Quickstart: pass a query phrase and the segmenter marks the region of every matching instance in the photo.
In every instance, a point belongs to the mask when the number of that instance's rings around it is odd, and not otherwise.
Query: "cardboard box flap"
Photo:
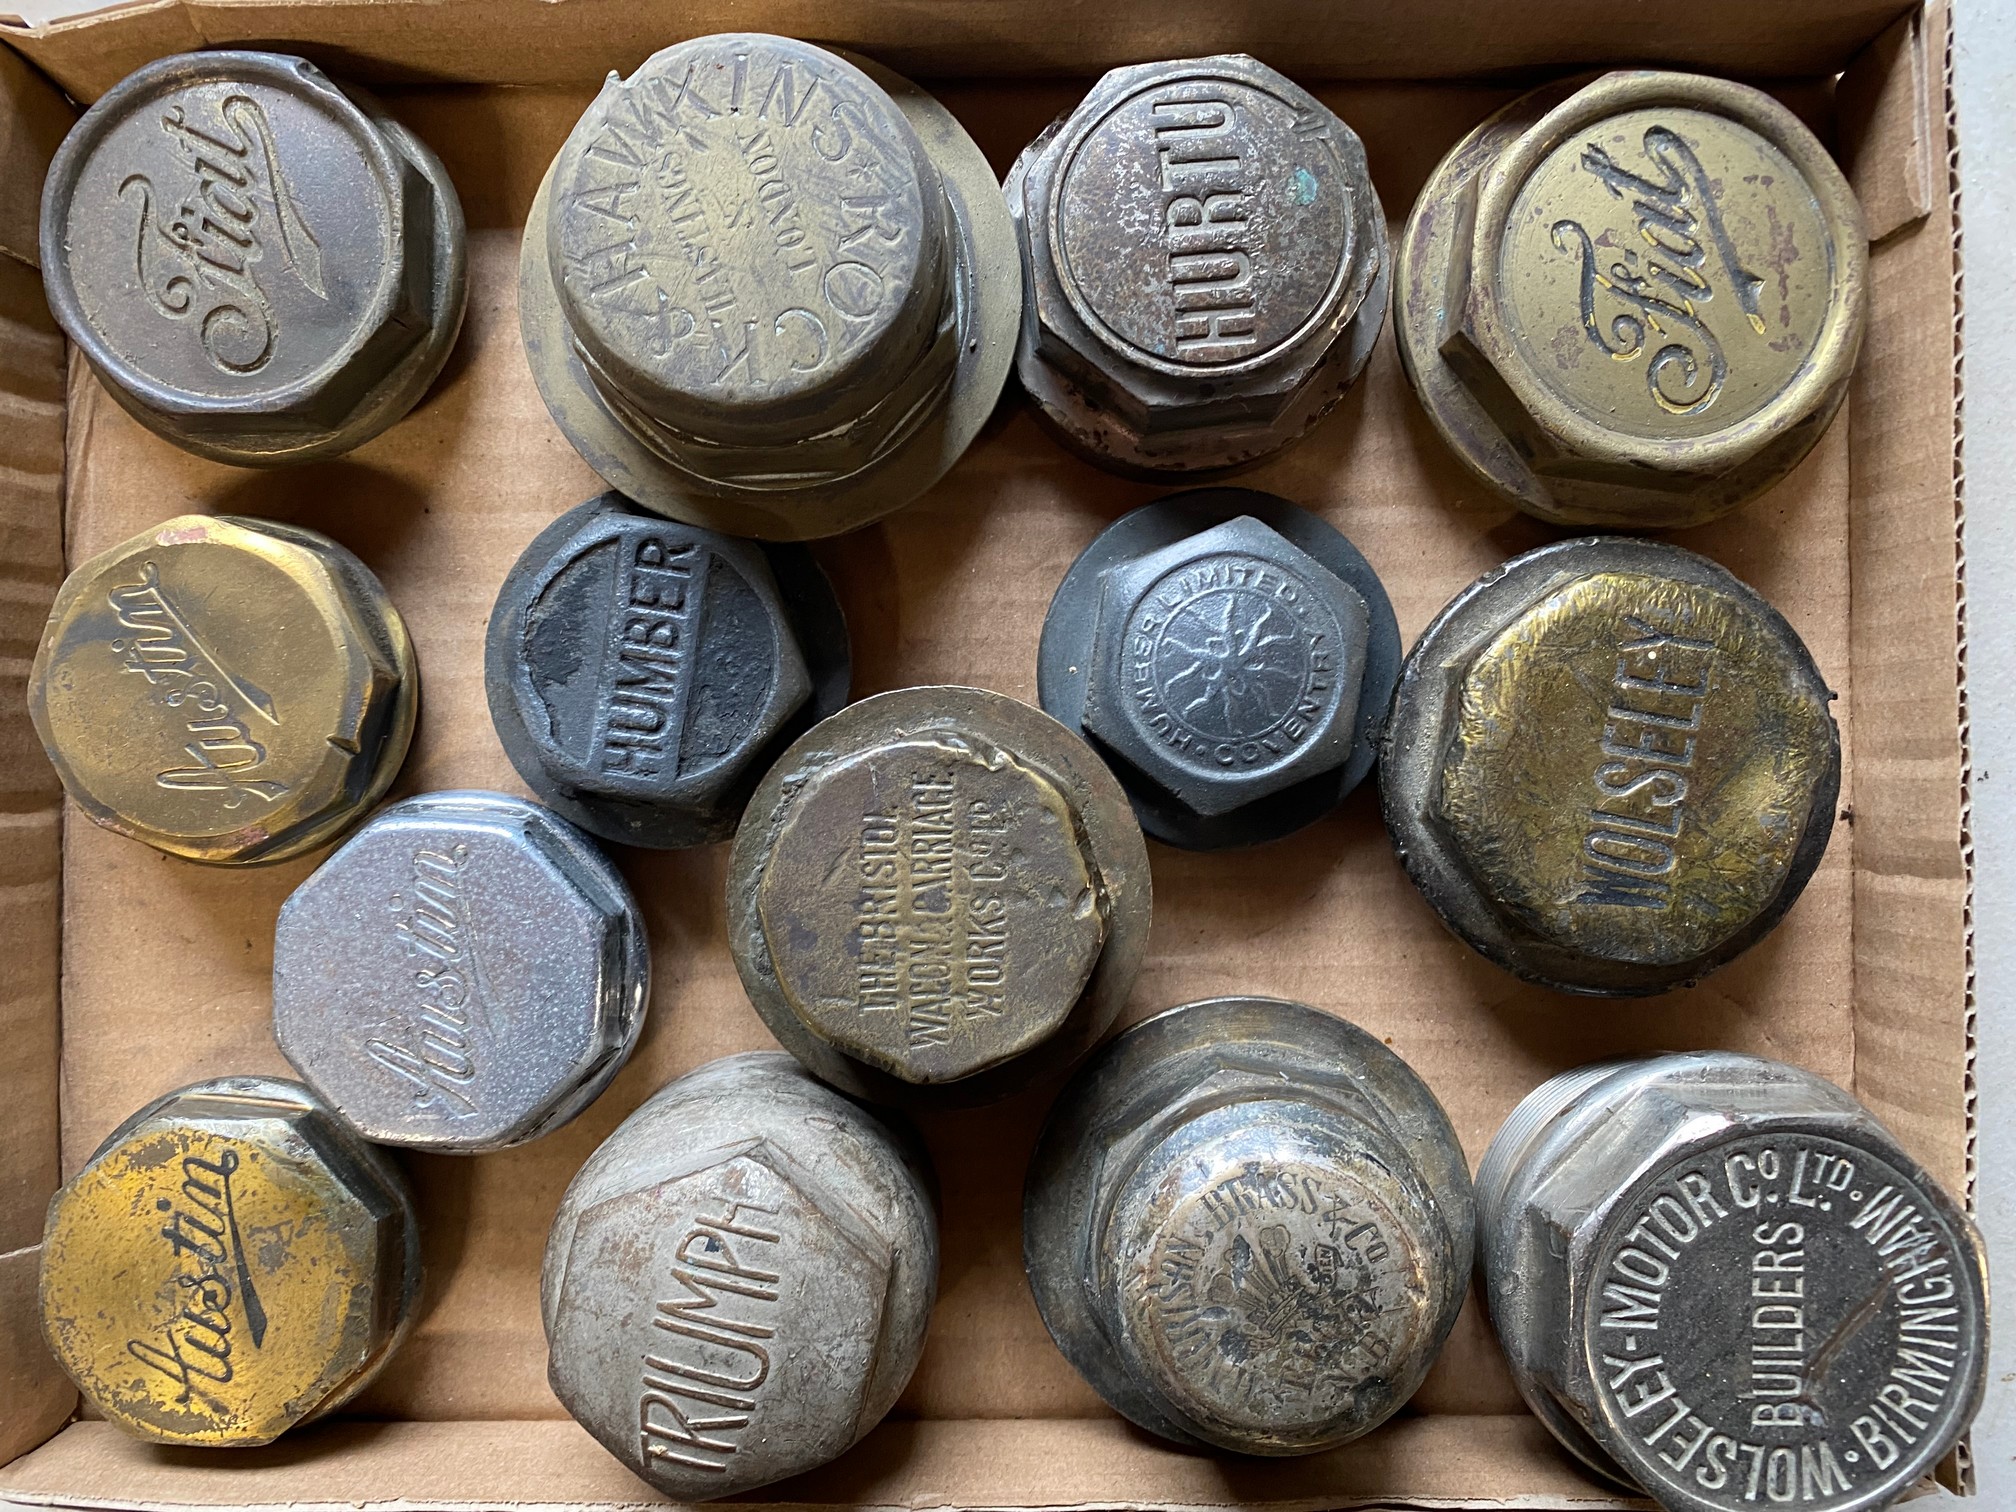
[[[1175,0],[1155,7],[1073,6],[1034,11],[1019,0],[956,0],[926,7],[899,0],[867,0],[837,8],[824,0],[782,0],[730,17],[704,0],[493,0],[450,6],[417,0],[155,0],[40,26],[0,26],[0,32],[77,98],[89,102],[145,60],[201,46],[253,46],[300,51],[360,82],[593,83],[613,67],[625,73],[660,46],[736,23],[856,48],[913,77],[1087,75],[1121,63],[1221,52],[1250,52],[1303,78],[1459,78],[1589,67],[1625,60],[1763,77],[1832,75],[1903,9],[1895,0],[1772,0],[1769,25],[1756,25],[1756,0],[1701,0],[1682,15],[1622,17],[1612,0],[1556,0],[1548,5],[1480,6],[1472,0],[1343,0],[1319,6],[1279,0],[1229,6],[1210,0]]]

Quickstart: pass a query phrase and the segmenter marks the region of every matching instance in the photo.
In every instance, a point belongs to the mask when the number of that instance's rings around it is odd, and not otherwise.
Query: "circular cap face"
[[[368,807],[389,780],[410,736],[413,692],[412,655],[396,613],[364,567],[338,545],[308,531],[228,517],[183,516],[93,558],[66,578],[45,629],[31,682],[30,703],[38,732],[67,789],[97,822],[176,854],[211,861],[270,860],[308,847]]]
[[[297,1087],[261,1097],[212,1087],[179,1093],[120,1132],[52,1202],[39,1284],[44,1332],[56,1357],[93,1405],[120,1428],[156,1442],[187,1445],[264,1444],[356,1384],[378,1360],[408,1301],[401,1292],[407,1215],[396,1195],[328,1145],[343,1138]]]
[[[1518,187],[1499,249],[1498,284],[1510,338],[1527,369],[1558,400],[1611,430],[1659,441],[1708,435],[1745,422],[1782,394],[1810,363],[1827,322],[1841,318],[1835,235],[1801,171],[1780,148],[1741,122],[1700,109],[1659,106],[1621,111],[1562,138]]]
[[[684,806],[699,814],[729,786],[812,695],[811,677],[768,562],[760,547],[633,509],[615,496],[606,496],[568,514],[527,550],[504,587],[489,629],[493,716],[529,780],[577,801],[584,795]]]
[[[1476,653],[1455,684],[1446,750],[1434,794],[1435,814],[1481,889],[1539,938],[1584,956],[1655,967],[1703,959],[1750,926],[1779,898],[1814,824],[1828,825],[1832,814],[1814,815],[1816,795],[1833,782],[1839,759],[1825,689],[1797,637],[1753,597],[1651,572],[1608,570],[1575,577],[1519,611]]]
[[[1156,554],[1109,579],[1108,591],[1125,617],[1116,640],[1107,640],[1106,603],[1101,603],[1102,644],[1087,698],[1086,726],[1161,780],[1200,814],[1222,814],[1349,757],[1370,627],[1367,607],[1356,590],[1255,520],[1242,518]]]
[[[874,366],[906,332],[922,342],[943,296],[942,191],[915,133],[887,93],[853,65],[821,48],[775,36],[729,34],[684,43],[655,54],[629,80],[611,82],[572,132],[554,167],[546,231],[559,295],[575,338],[614,383],[657,420],[726,439],[763,424],[785,428],[863,380],[888,381]]]
[[[1946,1453],[1972,1413],[1986,1334],[1977,1257],[1945,1199],[1868,1147],[1819,1134],[1778,1130],[1723,1139],[1664,1162],[1619,1206],[1595,1240],[1588,1305],[1580,1323],[1594,1387],[1598,1441],[1664,1505],[1679,1512],[1711,1512],[1785,1503],[1834,1512],[1883,1507]]]
[[[275,934],[274,1021],[280,1047],[301,1074],[348,1122],[374,1141],[446,1150],[493,1150],[536,1137],[580,1111],[620,1068],[641,1028],[647,966],[640,920],[622,879],[585,838],[536,805],[497,794],[432,794],[393,806],[367,824],[287,898]]]
[[[109,378],[149,402],[232,409],[285,403],[319,381],[387,317],[402,273],[403,206],[400,167],[370,121],[311,64],[270,54],[226,53],[168,58],[126,79],[88,112],[63,145],[50,172],[44,205],[43,256],[52,302],[66,329]]]
[[[1204,1113],[1147,1156],[1117,1200],[1106,1234],[1117,1260],[1120,1339],[1146,1377],[1209,1442],[1237,1451],[1282,1453],[1312,1450],[1354,1435],[1393,1408],[1393,1375],[1411,1369],[1433,1324],[1418,1215],[1383,1162],[1302,1104],[1247,1102]]]
[[[1218,71],[1207,61],[1173,67],[1080,128],[1066,147],[1049,206],[1051,247],[1062,288],[1081,321],[1124,356],[1162,371],[1206,376],[1264,364],[1332,314],[1357,252],[1348,171],[1332,134],[1344,128],[1317,101],[1278,75],[1254,64],[1235,73]]]
[[[776,977],[792,1009],[822,1040],[909,1083],[954,1081],[1005,1061],[1048,1037],[1070,1016],[1098,961],[1107,934],[1100,888],[1080,848],[1077,819],[1060,788],[1012,754],[974,739],[943,735],[884,743],[837,758],[805,780],[773,840],[757,902]]]

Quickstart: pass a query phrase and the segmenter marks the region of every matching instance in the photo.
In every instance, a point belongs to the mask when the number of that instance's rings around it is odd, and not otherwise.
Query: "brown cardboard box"
[[[1734,518],[1677,538],[1727,564],[1789,614],[1838,691],[1848,771],[1828,859],[1782,930],[1703,987],[1634,1006],[1590,1005],[1519,985],[1449,938],[1393,862],[1369,790],[1297,838],[1221,857],[1155,850],[1156,934],[1130,1015],[1217,992],[1264,992],[1311,1000],[1387,1037],[1444,1099],[1473,1160],[1521,1094],[1556,1069],[1617,1052],[1720,1045],[1792,1060],[1851,1086],[1950,1185],[1969,1176],[1969,997],[1957,548],[1955,222],[1948,181],[1944,3],[1902,13],[1894,0],[1699,0],[1681,13],[1578,0],[1255,3],[1033,0],[750,0],[728,12],[683,0],[147,0],[77,22],[1,33],[0,232],[0,1463],[0,1496],[50,1506],[642,1504],[653,1497],[567,1420],[545,1386],[536,1274],[550,1211],[584,1155],[653,1088],[706,1058],[767,1043],[723,946],[723,850],[622,856],[656,941],[654,1005],[639,1054],[577,1124],[521,1150],[473,1160],[411,1159],[427,1231],[428,1299],[411,1343],[345,1418],[251,1453],[158,1452],[84,1420],[37,1337],[33,1288],[44,1200],[121,1116],[158,1091],[222,1072],[284,1071],[267,1020],[273,915],[314,859],[242,873],[181,864],[63,815],[21,704],[29,657],[64,564],[185,509],[268,515],[328,531],[370,562],[410,620],[426,679],[421,732],[398,790],[519,785],[489,727],[479,646],[491,599],[513,557],[543,524],[600,487],[544,414],[519,350],[515,304],[518,233],[536,181],[601,75],[678,38],[733,23],[830,39],[938,85],[999,167],[1105,65],[1218,50],[1248,49],[1312,84],[1364,137],[1389,214],[1401,219],[1434,162],[1463,130],[1534,77],[1610,61],[1658,61],[1762,78],[1836,143],[1871,218],[1873,320],[1849,404],[1795,475]],[[459,349],[431,399],[392,432],[340,462],[262,475],[189,458],[138,428],[62,350],[33,273],[38,173],[73,110],[149,58],[203,44],[282,47],[375,88],[449,163],[472,225],[472,301]],[[928,1125],[945,1187],[942,1291],[925,1360],[892,1420],[832,1468],[780,1489],[771,1501],[899,1507],[1642,1506],[1576,1472],[1522,1407],[1474,1305],[1410,1410],[1364,1443],[1306,1461],[1242,1462],[1175,1453],[1116,1421],[1048,1343],[1019,1273],[1018,1194],[1040,1097]],[[1037,629],[1051,590],[1079,547],[1116,514],[1155,495],[1066,458],[1009,394],[970,456],[917,507],[822,548],[857,635],[857,694],[918,682],[965,681],[1032,699]],[[1362,384],[1306,445],[1244,479],[1323,511],[1381,570],[1408,637],[1475,574],[1552,534],[1482,496],[1441,448],[1401,378],[1388,334]]]

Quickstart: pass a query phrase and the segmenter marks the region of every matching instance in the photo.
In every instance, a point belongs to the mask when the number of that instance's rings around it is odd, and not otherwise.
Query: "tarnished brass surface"
[[[1814,789],[1835,758],[1835,736],[1825,704],[1783,674],[1783,646],[1747,606],[1727,593],[1638,573],[1599,573],[1574,581],[1526,610],[1477,655],[1462,678],[1435,810],[1484,888],[1540,935],[1594,955],[1667,965],[1707,955],[1753,918],[1781,888],[1802,840]],[[1588,826],[1562,823],[1562,796],[1588,793]]]
[[[1412,877],[1460,936],[1519,974],[1572,991],[1642,993],[1690,982],[1750,945],[1790,907],[1825,848],[1839,782],[1839,746],[1824,684],[1802,642],[1774,610],[1720,567],[1680,548],[1649,541],[1589,537],[1523,555],[1466,590],[1421,637],[1403,674],[1381,774],[1388,823]]]
[[[1853,1096],[1807,1070],[1747,1055],[1711,1050],[1595,1064],[1563,1072],[1526,1096],[1490,1143],[1476,1176],[1480,1259],[1493,1323],[1524,1401],[1567,1449],[1600,1474],[1643,1489],[1667,1512],[1731,1512],[1794,1505],[1822,1512],[1878,1512],[1898,1500],[1953,1448],[1980,1406],[1988,1364],[1988,1286],[1980,1237],[1964,1211]]]
[[[41,1325],[51,1350],[94,1407],[123,1430],[164,1445],[259,1445],[354,1394],[387,1359],[419,1299],[420,1255],[413,1204],[397,1171],[297,1084],[269,1078],[230,1078],[187,1087],[143,1109],[113,1134],[50,1204],[40,1270]]]
[[[521,274],[521,320],[533,374],[556,421],[592,466],[626,495],[665,515],[726,533],[789,540],[839,533],[899,507],[934,482],[962,452],[997,397],[1012,351],[1021,277],[1005,210],[984,158],[943,106],[885,69],[788,38],[730,33],[683,42],[652,56],[627,80],[612,76],[554,160],[527,222]]]
[[[1000,695],[962,688],[916,688],[867,699],[812,729],[781,757],[749,804],[730,859],[730,937],[744,985],[772,1032],[820,1076],[847,1091],[885,1101],[938,1104],[989,1101],[1077,1058],[1113,1020],[1137,970],[1148,927],[1149,879],[1140,831],[1114,778],[1086,746],[1045,715]]]
[[[1533,92],[1487,120],[1446,157],[1418,199],[1400,246],[1395,318],[1402,363],[1439,432],[1484,482],[1524,510],[1554,522],[1632,527],[1692,525],[1728,510],[1778,481],[1812,447],[1843,399],[1865,325],[1867,255],[1861,214],[1847,183],[1819,141],[1788,111],[1759,91],[1720,79],[1635,70]]]
[[[1129,474],[1210,474],[1248,465],[1294,442],[1332,408],[1361,371],[1385,317],[1389,263],[1384,218],[1357,134],[1306,91],[1251,57],[1226,55],[1119,68],[1104,76],[1075,110],[1046,129],[1020,156],[1004,185],[1031,285],[1017,355],[1018,376],[1040,413],[1065,442],[1094,461]]]
[[[57,152],[44,188],[40,247],[51,310],[115,398],[144,425],[189,450],[226,463],[262,465],[326,458],[360,445],[407,413],[439,373],[460,327],[466,295],[464,222],[454,186],[432,152],[369,97],[338,87],[305,59],[262,52],[218,51],[164,57],[129,76],[88,110]]]
[[[1460,1145],[1434,1095],[1392,1051],[1349,1024],[1301,1004],[1263,998],[1229,998],[1182,1005],[1143,1022],[1105,1046],[1060,1096],[1032,1160],[1024,1204],[1024,1262],[1044,1321],[1060,1350],[1113,1407],[1141,1426],[1178,1442],[1249,1454],[1286,1456],[1332,1448],[1369,1432],[1406,1402],[1431,1367],[1467,1293],[1474,1241],[1473,1193]]]
[[[282,860],[324,843],[363,815],[393,781],[410,741],[417,705],[418,669],[403,622],[373,575],[352,553],[318,533],[270,521],[193,515],[177,517],[86,562],[60,588],[31,672],[28,704],[38,735],[72,797],[93,821],[175,855],[218,864]]]

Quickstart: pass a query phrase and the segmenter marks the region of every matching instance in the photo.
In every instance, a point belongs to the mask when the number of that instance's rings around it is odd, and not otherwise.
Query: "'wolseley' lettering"
[[[1596,796],[1587,813],[1582,851],[1582,889],[1571,900],[1577,904],[1663,909],[1671,905],[1688,792],[1716,646],[1714,642],[1626,614],[1593,779]]]

